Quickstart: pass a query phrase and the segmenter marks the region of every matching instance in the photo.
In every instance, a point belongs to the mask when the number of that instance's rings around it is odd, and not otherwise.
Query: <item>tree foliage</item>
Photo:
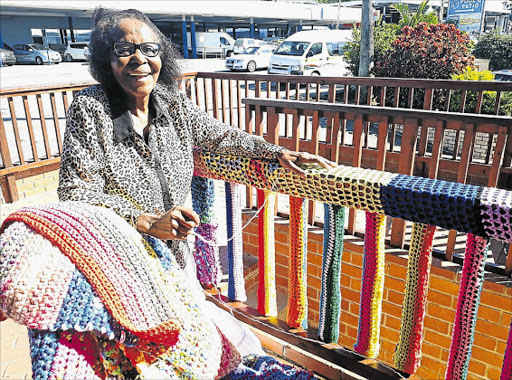
[[[439,21],[436,13],[428,7],[429,0],[424,0],[419,6],[416,12],[412,12],[407,4],[403,3],[397,3],[391,7],[398,11],[401,17],[398,24],[399,29],[402,30],[404,26],[408,26],[413,27],[420,23],[433,24],[437,24]]]
[[[457,29],[452,25],[444,24],[429,25],[421,23],[413,28],[406,26],[402,29],[402,33],[392,44],[392,51],[382,60],[376,61],[373,71],[375,76],[384,77],[414,78],[447,79],[454,74],[462,73],[466,66],[473,66],[474,59],[470,52],[470,40],[468,35]]]
[[[374,36],[374,61],[377,62],[383,60],[391,50],[393,41],[397,38],[398,26],[395,24],[388,24],[380,22],[373,28]],[[360,28],[353,27],[351,39],[344,48],[344,57],[348,64],[348,70],[355,76],[357,76],[359,71],[360,50],[361,40],[361,32]]]
[[[428,0],[421,3],[416,12],[411,11],[406,3],[397,4],[393,6],[402,15],[399,24],[391,24],[383,23],[381,18],[374,27],[374,63],[383,61],[392,50],[392,43],[401,32],[405,25],[413,27],[422,22],[429,24],[435,24],[438,22],[437,15],[432,12],[428,12]],[[348,70],[356,77],[359,72],[360,49],[361,41],[361,31],[357,28],[353,28],[351,41],[346,45],[344,57],[348,64]]]
[[[482,36],[474,48],[472,53],[478,58],[489,59],[489,69],[491,70],[512,69],[512,35],[501,35],[496,31],[492,31]]]

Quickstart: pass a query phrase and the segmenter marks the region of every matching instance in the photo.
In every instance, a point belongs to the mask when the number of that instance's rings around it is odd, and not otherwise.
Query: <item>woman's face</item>
[[[133,98],[144,98],[148,96],[154,88],[157,82],[162,64],[160,56],[150,57],[143,54],[140,49],[136,49],[132,55],[120,57],[112,49],[111,62],[111,67],[115,78],[128,97]],[[117,42],[130,42],[136,44],[140,44],[144,42],[158,42],[158,38],[148,26],[139,20],[133,19],[125,19],[119,24],[117,32]]]

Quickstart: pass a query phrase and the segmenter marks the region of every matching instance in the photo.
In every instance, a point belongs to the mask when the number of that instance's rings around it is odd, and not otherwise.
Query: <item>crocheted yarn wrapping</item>
[[[379,352],[379,347],[380,326],[382,310],[382,303],[384,284],[384,275],[385,253],[384,249],[385,229],[385,216],[371,213],[366,213],[366,222],[363,261],[363,273],[361,289],[361,294],[360,311],[357,342],[354,346],[354,350],[359,353],[371,358],[377,357]]]
[[[463,232],[470,232],[480,236],[485,235],[478,206],[480,195],[483,191],[483,187],[431,179],[399,175],[394,178],[387,186],[382,188],[381,193],[383,206],[386,214],[406,220],[438,226],[447,226],[451,229]]]
[[[257,195],[258,201],[258,208],[264,207],[258,218],[258,230],[259,238],[258,242],[259,256],[258,264],[259,268],[258,301],[257,311],[262,315],[272,317],[277,317],[277,301],[275,271],[275,249],[274,226],[274,214],[276,197],[276,193],[266,190],[262,190],[258,189]]]
[[[73,378],[96,379],[100,380],[106,378],[106,374],[102,364],[99,360],[99,352],[95,345],[95,339],[90,332],[76,333],[78,332],[65,332],[60,334],[54,333],[42,332],[38,330],[29,330],[29,339],[30,345],[34,378],[54,379]]]
[[[228,242],[227,251],[229,278],[228,279],[228,298],[245,302],[247,299],[245,288],[243,256],[242,218],[242,203],[241,199],[242,191],[242,187],[236,184],[225,182],[226,209],[227,217],[227,234]]]
[[[192,178],[191,188],[193,209],[199,215],[201,224],[195,228],[195,232],[204,238],[195,237],[195,244],[194,257],[196,264],[198,280],[206,287],[213,287],[219,284],[221,276],[221,271],[219,249],[216,240],[216,233],[218,225],[214,217],[215,189],[213,180],[196,176]]]
[[[410,247],[402,313],[402,319],[400,331],[400,335],[395,352],[394,359],[394,364],[396,368],[407,373],[414,374],[419,367],[421,359],[422,334],[429,284],[429,280],[433,239],[437,227],[418,223],[414,223],[413,228]]]
[[[510,328],[504,358],[503,362],[501,375],[500,380],[511,380],[512,378],[512,320],[511,318]]]
[[[446,379],[465,379],[466,377],[470,359],[477,315],[484,278],[484,270],[489,240],[472,234],[468,234],[467,239],[457,306],[447,368],[445,376]]]
[[[481,212],[483,220],[483,226],[487,236],[493,236],[499,240],[510,241],[512,240],[512,192],[494,188],[484,188],[481,195]]]
[[[289,365],[281,363],[273,357],[265,356],[259,357],[250,355],[245,357],[244,356],[243,364],[224,378],[224,380],[272,379],[273,380],[305,380],[316,379],[315,375],[310,371],[301,370]]]
[[[364,211],[387,215],[400,218],[414,222],[428,224],[486,237],[502,240],[510,235],[512,221],[510,211],[512,207],[512,192],[477,186],[396,174],[367,169],[340,166],[330,169],[326,169],[317,165],[303,165],[307,176],[303,178],[281,167],[275,162],[236,157],[237,156],[211,154],[207,152],[195,151],[195,162],[198,175],[271,190],[335,205],[358,208]]]
[[[158,239],[150,238],[146,240],[125,221],[108,209],[70,202],[21,209],[9,216],[3,224],[0,239],[0,307],[10,317],[32,329],[45,330],[44,334],[32,334],[32,357],[38,359],[34,366],[34,378],[46,377],[48,373],[63,377],[94,378],[90,371],[100,370],[101,365],[87,358],[81,348],[86,335],[74,336],[75,332],[90,332],[104,340],[122,342],[121,346],[142,378],[178,377],[211,378],[235,368],[240,359],[238,353],[225,346],[223,339],[211,320],[202,311],[203,295],[191,285],[167,247]],[[77,370],[84,372],[76,375]]]
[[[307,315],[308,308],[307,295],[307,200],[295,197],[290,197],[289,201],[290,205],[290,217],[289,221],[290,231],[289,260],[288,295],[287,324],[293,328],[298,328],[307,329],[308,326]]]
[[[319,318],[318,334],[321,340],[328,343],[336,343],[339,338],[339,324],[341,308],[341,296],[340,283],[343,247],[344,232],[345,208],[341,206],[337,206],[325,203],[324,206],[324,233],[321,284],[321,288]]]
[[[278,163],[265,160],[260,160],[230,155],[224,155],[207,152],[196,149],[194,152],[194,165],[195,174],[199,176],[223,180],[229,182],[242,184],[255,187],[260,189],[275,190],[273,185],[278,175]]]

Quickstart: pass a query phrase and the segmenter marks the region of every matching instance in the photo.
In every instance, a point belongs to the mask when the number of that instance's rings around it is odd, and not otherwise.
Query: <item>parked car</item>
[[[233,53],[236,54],[240,54],[244,52],[247,48],[252,47],[254,47],[265,46],[269,44],[265,41],[260,40],[251,38],[240,38],[235,41],[233,49]]]
[[[58,51],[61,56],[62,60],[64,60],[65,50],[66,52],[67,45],[62,43],[49,43],[48,46],[51,50]]]
[[[252,72],[257,69],[266,68],[269,66],[270,58],[272,54],[273,49],[269,46],[262,46],[260,47],[250,47],[245,50],[242,54],[236,54],[226,59],[225,66],[229,69],[233,71],[240,70],[246,70]]]
[[[501,70],[493,72],[494,76],[495,74],[494,80],[501,81],[512,81],[512,69],[504,69],[506,70]]]
[[[72,42],[67,44],[68,45],[64,54],[64,60],[67,62],[71,62],[75,60],[88,60],[88,51],[89,49],[88,42]]]
[[[14,65],[17,61],[16,57],[12,51],[6,49],[0,48],[0,66],[10,66]]]
[[[52,50],[45,46],[41,44],[35,43],[30,44],[20,44],[14,45],[13,50],[19,64],[36,64],[40,65],[44,63],[50,63],[59,64],[62,60],[61,55],[56,51]]]

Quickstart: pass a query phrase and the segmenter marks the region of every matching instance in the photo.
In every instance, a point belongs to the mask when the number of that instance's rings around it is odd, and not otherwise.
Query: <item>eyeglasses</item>
[[[150,57],[154,57],[158,55],[161,49],[161,44],[154,42],[144,42],[140,44],[136,44],[129,42],[115,42],[114,47],[115,53],[120,57],[127,57],[133,55],[138,48],[145,56]]]

